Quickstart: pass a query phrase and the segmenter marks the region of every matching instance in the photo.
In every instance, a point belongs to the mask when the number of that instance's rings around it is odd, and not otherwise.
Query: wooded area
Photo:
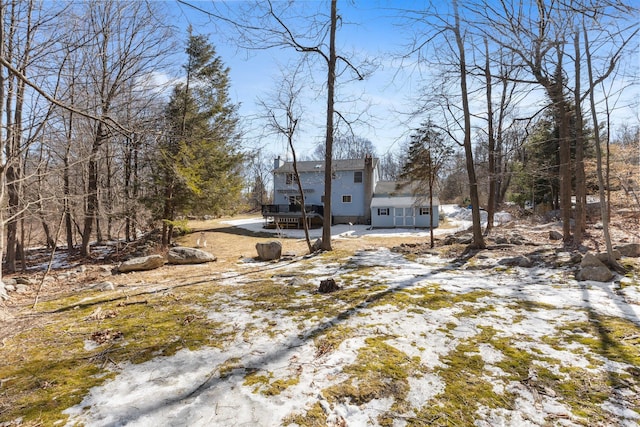
[[[181,39],[164,14],[165,3],[102,1],[43,3],[35,1],[0,0],[0,115],[2,122],[0,180],[0,251],[4,256],[3,272],[11,273],[25,267],[25,245],[46,245],[50,250],[64,242],[64,249],[90,258],[92,242],[110,240],[134,241],[140,234],[160,229],[163,248],[188,216],[223,215],[254,210],[268,201],[271,155],[244,138],[237,110],[229,95],[229,70],[215,48],[215,34],[206,36],[194,27]],[[418,10],[388,10],[413,37],[399,58],[406,66],[430,71],[430,79],[415,78],[422,93],[405,109],[426,125],[413,131],[398,123],[399,133],[411,133],[407,144],[393,152],[379,153],[383,178],[421,179],[438,190],[441,201],[468,202],[473,210],[475,248],[484,247],[483,233],[489,233],[494,213],[507,201],[559,210],[566,245],[581,243],[586,223],[588,194],[599,195],[603,225],[607,227],[609,191],[622,188],[633,210],[640,210],[637,192],[640,143],[638,105],[624,104],[622,93],[637,90],[638,10],[632,3],[605,0],[565,2],[538,0],[524,3],[477,1],[428,4]],[[302,16],[287,4],[263,2],[230,9],[225,2],[181,4],[218,19],[216,28],[241,49],[288,49],[299,52],[298,82],[306,80],[300,73],[316,71],[326,75],[326,129],[317,156],[326,161],[325,192],[331,192],[331,159],[370,155],[377,144],[357,136],[354,126],[361,112],[348,111],[337,88],[375,72],[376,57],[358,61],[339,52],[341,20],[338,1],[327,3],[325,15]],[[304,110],[282,122],[271,110],[263,120],[295,145],[295,121],[304,119]],[[330,222],[326,222],[322,249],[331,250],[330,206],[324,206]],[[615,122],[621,110],[635,111],[635,122]],[[170,88],[156,82],[160,73],[175,78]],[[486,231],[480,225],[480,207],[490,214]],[[184,52],[179,69],[172,66],[177,51]],[[530,101],[541,94],[546,101],[539,109]],[[275,85],[276,91],[296,89],[293,85]]]

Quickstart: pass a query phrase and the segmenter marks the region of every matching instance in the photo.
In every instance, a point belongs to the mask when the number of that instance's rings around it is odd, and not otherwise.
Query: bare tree
[[[321,60],[326,67],[326,96],[325,161],[324,191],[325,195],[323,221],[322,250],[331,250],[331,227],[332,223],[331,204],[333,145],[335,130],[335,116],[344,119],[345,115],[337,112],[335,108],[335,93],[337,76],[349,70],[357,80],[363,80],[366,75],[347,58],[337,53],[336,44],[336,34],[339,26],[342,22],[337,13],[337,0],[331,0],[329,15],[316,14],[301,16],[294,16],[297,10],[292,2],[279,4],[270,0],[260,3],[253,4],[248,8],[234,14],[230,8],[222,14],[214,3],[212,10],[207,10],[184,0],[177,0],[181,3],[198,10],[221,22],[228,24],[236,31],[234,40],[240,47],[253,50],[286,47],[302,54],[306,58],[313,57]],[[293,26],[294,21],[303,22],[301,29]]]
[[[603,230],[609,265],[620,271],[624,271],[615,258],[609,230],[609,211],[605,189],[609,186],[605,181],[602,166],[602,154],[599,121],[596,104],[595,96],[596,86],[603,82],[613,71],[618,64],[619,59],[625,47],[638,33],[638,29],[633,30],[630,35],[623,37],[621,45],[610,58],[608,67],[603,70],[600,75],[595,76],[592,48],[587,26],[583,24],[583,34],[584,50],[586,61],[586,66],[588,77],[588,94],[592,120],[595,130],[594,135],[596,152],[597,170],[599,189],[599,193]]]
[[[460,18],[460,8],[456,0],[451,5],[453,15],[447,15],[437,8],[407,12],[413,17],[412,21],[429,22],[428,31],[413,42],[411,54],[417,54],[419,62],[425,61],[441,69],[440,79],[424,89],[423,102],[416,114],[430,114],[437,127],[463,148],[465,155],[465,166],[467,177],[469,197],[471,201],[473,238],[470,248],[480,249],[485,247],[480,214],[480,202],[472,142],[472,115],[470,103],[470,87],[468,81],[472,68],[467,62],[467,49],[473,46],[472,33],[465,28]],[[429,58],[424,57],[424,51],[432,50]]]
[[[39,93],[31,91],[34,83],[29,84],[25,76],[30,73],[34,76],[34,80],[41,84],[45,78],[43,72],[48,64],[46,53],[48,48],[53,45],[56,35],[55,27],[52,23],[61,11],[57,9],[45,10],[39,3],[32,1],[23,2],[13,0],[0,2],[0,119],[2,123],[2,131],[0,135],[0,151],[3,155],[0,165],[0,259],[6,250],[6,271],[15,271],[17,256],[21,256],[24,269],[24,215],[31,205],[37,201],[26,199],[24,190],[27,177],[25,171],[29,149],[37,140],[43,128],[47,115],[51,112],[50,108],[39,109]],[[4,236],[5,224],[7,233],[6,248],[4,244]]]
[[[82,54],[94,60],[84,71],[87,75],[90,90],[93,91],[90,109],[99,120],[94,125],[91,145],[88,153],[86,207],[82,234],[81,255],[90,256],[90,243],[94,227],[97,223],[100,205],[98,192],[100,170],[99,159],[102,148],[118,129],[110,127],[107,119],[116,116],[119,98],[126,92],[127,83],[141,78],[154,67],[158,65],[167,52],[166,38],[167,34],[166,28],[159,26],[151,3],[143,2],[124,3],[111,0],[98,3],[88,3],[86,10],[86,17],[82,18],[86,24],[86,32],[93,36],[93,41]]]
[[[298,166],[294,138],[302,112],[300,104],[300,93],[303,87],[299,82],[299,78],[300,64],[288,75],[283,75],[280,81],[280,86],[276,89],[272,101],[261,101],[262,108],[265,110],[269,127],[275,132],[285,138],[292,155],[294,176],[297,184],[301,202],[301,214],[306,241],[308,248],[310,254],[313,251],[309,233],[309,225],[307,221],[306,210],[305,196],[303,187],[298,170]]]

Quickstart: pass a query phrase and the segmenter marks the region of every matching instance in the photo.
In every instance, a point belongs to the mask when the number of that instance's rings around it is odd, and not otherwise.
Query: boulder
[[[620,253],[622,256],[629,257],[640,257],[640,243],[632,243],[624,245],[616,246],[616,248]]]
[[[170,249],[167,255],[167,260],[169,264],[197,264],[216,261],[216,257],[206,251],[194,248],[184,247],[175,247]]]
[[[277,241],[271,241],[264,243],[257,243],[256,248],[258,255],[259,259],[264,261],[277,260],[281,258],[282,252],[282,244]]]
[[[17,284],[17,281],[13,278],[3,278],[2,281],[5,285],[10,286],[14,286],[14,288]]]
[[[612,272],[604,265],[600,267],[593,266],[581,268],[576,277],[579,281],[590,281],[607,282],[611,280],[614,276]]]
[[[163,266],[165,262],[164,256],[159,255],[148,255],[150,256],[139,257],[133,258],[129,260],[123,262],[118,265],[117,271],[121,273],[136,271],[152,270]]]
[[[597,256],[589,253],[584,255],[584,256],[580,264],[580,270],[576,276],[577,280],[583,281],[588,280],[592,281],[605,282],[610,280],[615,276],[603,262],[599,260]]]
[[[320,250],[322,245],[322,239],[318,238],[312,245],[311,250],[312,252],[316,252]]]
[[[533,266],[532,260],[525,256],[519,256],[515,257],[501,259],[498,263],[500,265],[521,267],[525,268],[529,268]]]
[[[580,267],[582,268],[591,267],[606,267],[605,265],[597,256],[590,253],[586,253],[588,254],[585,254],[580,263]]]
[[[550,232],[549,230],[549,239],[552,240],[561,240],[563,239],[563,235],[559,232],[555,230],[551,230]]]
[[[605,251],[604,253],[600,253],[596,254],[596,256],[600,261],[604,263],[608,263],[608,255]],[[621,254],[619,250],[614,250],[612,251],[614,258],[614,259],[618,260],[621,258]]]
[[[4,282],[0,281],[0,301],[7,300],[9,299],[9,297],[5,288]]]

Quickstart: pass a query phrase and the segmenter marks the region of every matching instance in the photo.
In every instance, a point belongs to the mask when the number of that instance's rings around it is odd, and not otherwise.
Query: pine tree
[[[166,132],[160,143],[160,148],[156,162],[156,181],[161,190],[162,207],[156,205],[156,214],[163,220],[163,246],[169,245],[177,215],[221,214],[234,211],[239,205],[242,187],[241,168],[243,156],[239,148],[239,137],[237,113],[237,106],[230,102],[228,93],[229,83],[229,71],[205,36],[190,34],[186,48],[187,62],[183,67],[186,74],[184,83],[176,85],[165,111],[164,118]]]
[[[433,209],[433,195],[436,185],[439,172],[447,160],[452,155],[453,150],[441,133],[439,132],[430,120],[421,124],[420,128],[416,129],[410,137],[407,159],[400,176],[403,179],[407,179],[419,183],[418,187],[422,187],[427,186],[429,191],[429,208],[431,213]],[[434,247],[433,226],[433,215],[431,215],[431,247]]]

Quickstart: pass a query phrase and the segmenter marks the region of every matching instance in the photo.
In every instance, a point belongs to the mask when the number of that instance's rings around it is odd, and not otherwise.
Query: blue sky
[[[343,18],[343,25],[336,37],[340,52],[356,61],[368,58],[377,62],[376,70],[364,81],[353,81],[342,84],[339,90],[344,98],[355,98],[355,102],[341,103],[338,107],[351,116],[363,114],[362,122],[353,126],[354,133],[373,142],[378,155],[397,149],[400,142],[405,140],[410,129],[405,112],[410,111],[410,99],[419,83],[406,78],[407,69],[397,76],[395,56],[408,41],[402,29],[393,25],[393,10],[387,5],[400,6],[399,2],[376,1],[362,2],[356,6],[350,1],[338,2],[339,13]],[[195,33],[208,35],[225,63],[231,70],[231,95],[234,101],[241,104],[240,113],[249,132],[248,141],[250,145],[264,146],[275,155],[286,155],[286,143],[280,138],[263,134],[264,123],[255,118],[263,112],[257,105],[257,99],[267,99],[276,85],[275,81],[283,74],[281,70],[300,58],[300,54],[288,49],[277,48],[261,51],[238,50],[233,42],[217,36],[207,16],[184,5],[176,4],[172,11],[181,21],[175,23],[185,35],[188,24],[192,25]],[[317,74],[307,89],[303,103],[304,110],[296,146],[301,154],[309,153],[324,137],[326,98],[322,85],[326,74],[326,67],[320,62],[316,62]],[[194,2],[199,7],[207,8],[211,3],[207,1]],[[326,2],[305,2],[311,7],[322,6]]]
[[[353,125],[355,135],[372,140],[379,156],[391,151],[397,151],[406,140],[412,128],[416,127],[422,118],[410,119],[409,115],[415,108],[417,95],[428,85],[430,69],[414,67],[415,57],[401,62],[399,55],[407,52],[415,27],[398,25],[399,10],[419,8],[421,2],[405,0],[340,0],[337,6],[343,23],[337,35],[338,52],[355,62],[367,59],[374,61],[377,65],[373,73],[364,81],[341,81],[336,99],[338,110],[351,118],[361,115],[360,122]],[[175,24],[186,38],[187,25],[192,24],[195,33],[208,35],[225,63],[230,67],[231,86],[230,93],[233,101],[241,105],[239,112],[247,135],[246,141],[249,147],[263,147],[266,156],[287,155],[286,143],[281,138],[264,133],[264,122],[257,118],[265,112],[258,105],[258,99],[268,100],[283,72],[302,56],[288,47],[248,51],[240,49],[223,26],[218,26],[207,16],[184,5],[167,1],[168,8],[175,17]],[[324,83],[326,79],[326,66],[319,60],[315,65],[315,73],[305,78],[306,88],[301,103],[304,110],[295,143],[299,155],[306,156],[324,139],[326,98]],[[544,103],[544,95],[539,88],[522,96],[519,105],[519,111],[536,110]],[[295,3],[309,16],[318,11],[328,14],[328,1],[309,0]],[[637,124],[640,118],[636,107],[628,107],[627,100],[619,103],[624,106],[616,115]],[[480,90],[470,101],[478,103],[478,113],[485,111],[483,95]],[[191,3],[209,11],[212,5],[221,3],[205,0]],[[232,8],[247,5],[244,1],[227,2]],[[629,98],[637,98],[637,89],[624,91]],[[447,3],[439,3],[439,7],[448,8]],[[615,81],[615,85],[628,83]]]

